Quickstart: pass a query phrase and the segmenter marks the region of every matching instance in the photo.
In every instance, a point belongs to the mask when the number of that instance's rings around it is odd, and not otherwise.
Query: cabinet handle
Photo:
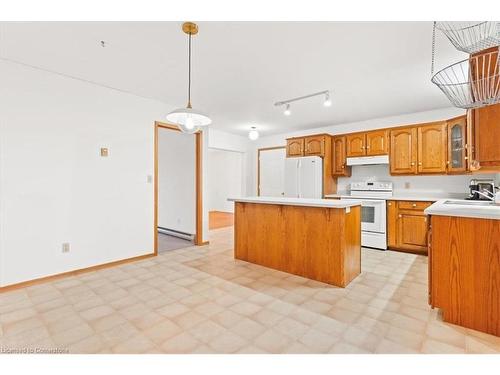
[[[343,170],[345,167],[344,163],[341,167]]]
[[[420,166],[423,164],[420,162],[417,164]]]
[[[447,161],[446,164],[449,165],[450,163],[450,161]]]
[[[415,203],[411,205],[413,206],[411,207],[416,207],[418,205]]]
[[[411,166],[414,166],[415,164],[415,162],[411,162]]]
[[[399,214],[398,217],[401,218],[402,218],[402,214]]]
[[[392,203],[390,202],[389,201],[388,206],[392,206]]]

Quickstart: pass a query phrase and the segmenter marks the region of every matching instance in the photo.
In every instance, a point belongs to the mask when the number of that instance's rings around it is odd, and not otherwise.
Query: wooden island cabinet
[[[443,315],[443,320],[450,323],[488,333],[493,335],[500,336],[500,219],[492,219],[434,215],[430,215],[429,249],[429,302],[432,307],[441,308]]]
[[[229,199],[235,202],[235,240],[234,255],[237,259],[341,287],[347,286],[361,271],[361,211],[359,203],[332,200],[289,198],[250,197],[248,198]]]

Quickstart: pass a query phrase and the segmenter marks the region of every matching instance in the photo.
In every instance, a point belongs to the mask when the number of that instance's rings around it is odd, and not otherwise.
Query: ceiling
[[[256,125],[264,135],[428,110],[450,106],[448,100],[430,81],[432,22],[200,22],[199,33],[193,40],[193,77],[192,96],[193,106],[210,114],[215,128],[245,135],[251,125]],[[45,23],[0,23],[0,57],[9,59],[156,99],[165,103],[165,113],[186,103],[187,70],[187,38],[181,31],[181,22],[113,22]],[[292,116],[285,117],[273,103],[323,90],[331,90],[333,106],[324,108],[320,96],[292,104]],[[455,49],[440,34],[437,43],[437,68],[466,57]],[[100,40],[106,41],[106,47],[101,47]]]

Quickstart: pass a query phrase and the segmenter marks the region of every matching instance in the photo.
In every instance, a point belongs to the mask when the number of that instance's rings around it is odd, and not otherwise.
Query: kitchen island
[[[238,259],[341,287],[348,285],[361,271],[361,241],[360,202],[343,200],[261,197],[228,199],[235,202],[235,242],[234,257]]]
[[[487,202],[451,200],[441,200],[428,207],[424,212],[430,216],[429,245],[429,302],[432,307],[440,308],[444,321],[465,327],[500,336],[500,206]]]

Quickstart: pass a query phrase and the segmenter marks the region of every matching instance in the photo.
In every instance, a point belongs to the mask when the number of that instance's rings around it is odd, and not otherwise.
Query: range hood
[[[374,156],[356,157],[349,157],[346,159],[346,163],[348,166],[361,165],[387,164],[389,164],[389,156],[387,155],[382,155],[378,156]]]

